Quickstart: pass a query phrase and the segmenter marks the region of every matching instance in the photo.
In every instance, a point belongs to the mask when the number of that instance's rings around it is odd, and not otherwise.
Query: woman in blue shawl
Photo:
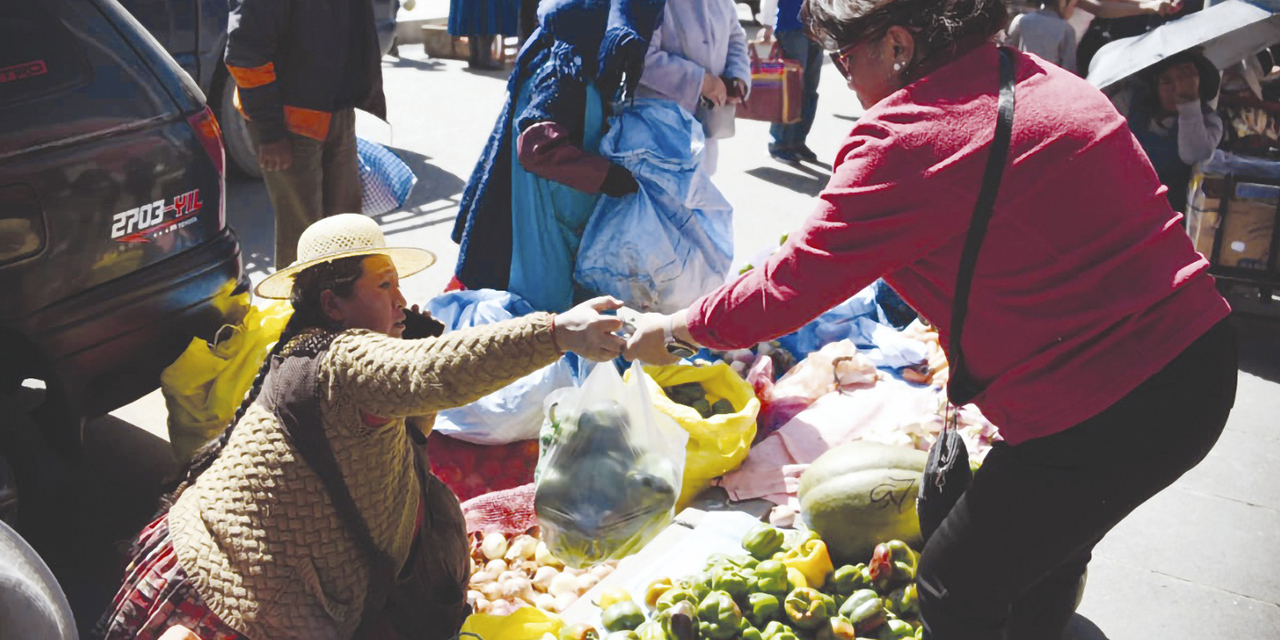
[[[616,197],[635,192],[639,187],[629,172],[596,153],[609,106],[618,94],[632,96],[641,74],[649,40],[663,13],[663,0],[545,0],[538,9],[539,26],[522,49],[508,83],[507,100],[464,192],[452,239],[461,245],[455,275],[460,284],[470,289],[489,288],[515,292],[538,310],[563,311],[572,306],[574,295],[572,278],[577,251],[588,218],[601,194]]]

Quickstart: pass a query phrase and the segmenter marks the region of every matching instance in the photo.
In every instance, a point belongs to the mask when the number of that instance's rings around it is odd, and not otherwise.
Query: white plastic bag
[[[633,554],[671,522],[681,484],[688,434],[670,418],[656,410],[649,397],[643,367],[634,365],[630,381],[625,383],[615,367],[607,364],[595,367],[581,388],[559,390],[550,401],[542,437],[544,446],[535,483],[535,509],[543,537],[551,552],[570,566],[580,567]]]
[[[584,362],[571,352],[549,366],[538,370],[491,394],[462,407],[439,411],[433,430],[470,443],[493,445],[538,438],[543,418],[543,400],[555,390],[576,385]],[[427,307],[431,315],[446,326],[446,332],[468,327],[499,322],[531,313],[533,309],[526,301],[508,292],[481,289],[446,293],[431,300]]]

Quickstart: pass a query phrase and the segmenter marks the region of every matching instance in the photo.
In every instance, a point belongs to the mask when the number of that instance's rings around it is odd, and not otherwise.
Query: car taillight
[[[37,255],[46,245],[46,233],[44,221],[38,201],[33,191],[23,185],[11,185],[0,188],[0,265]]]
[[[206,106],[203,110],[189,117],[188,121],[211,159],[220,175],[224,175],[225,167],[225,158],[221,131],[216,119],[210,108]]]

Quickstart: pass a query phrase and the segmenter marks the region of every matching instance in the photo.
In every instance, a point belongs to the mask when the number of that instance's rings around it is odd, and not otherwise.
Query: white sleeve
[[[1219,116],[1214,112],[1204,113],[1201,101],[1196,100],[1178,105],[1178,146],[1180,158],[1189,165],[1201,161],[1209,159],[1221,139],[1223,132],[1223,124]]]

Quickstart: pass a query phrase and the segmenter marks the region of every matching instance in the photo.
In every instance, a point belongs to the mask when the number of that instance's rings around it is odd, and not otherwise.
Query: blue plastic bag
[[[367,215],[380,215],[399,209],[406,201],[416,182],[416,177],[412,170],[397,156],[382,145],[357,137],[357,156],[362,187],[362,212]]]
[[[849,339],[878,367],[895,368],[915,365],[927,360],[927,352],[922,344],[917,341],[904,338],[891,320],[890,315],[901,317],[904,312],[891,302],[895,300],[905,306],[896,295],[886,296],[883,290],[893,291],[882,281],[877,281],[842,303],[832,308],[797,331],[779,338],[778,342],[799,360],[833,342]]]
[[[619,198],[601,198],[587,224],[577,258],[574,281],[590,293],[612,295],[636,310],[670,313],[686,307],[702,295],[723,284],[733,257],[732,207],[700,168],[704,141],[700,123],[673,101],[638,98],[610,118],[610,128],[600,143],[600,154],[631,171],[640,186],[639,192]]]
[[[468,405],[439,412],[433,430],[468,442],[490,445],[537,438],[543,421],[543,399],[555,389],[575,386],[576,382],[586,375],[586,362],[570,352],[556,362],[530,374],[503,388]],[[445,325],[446,331],[498,322],[525,315],[534,311],[530,304],[512,293],[485,289],[450,292],[437,297],[428,303],[428,309],[433,317]]]

